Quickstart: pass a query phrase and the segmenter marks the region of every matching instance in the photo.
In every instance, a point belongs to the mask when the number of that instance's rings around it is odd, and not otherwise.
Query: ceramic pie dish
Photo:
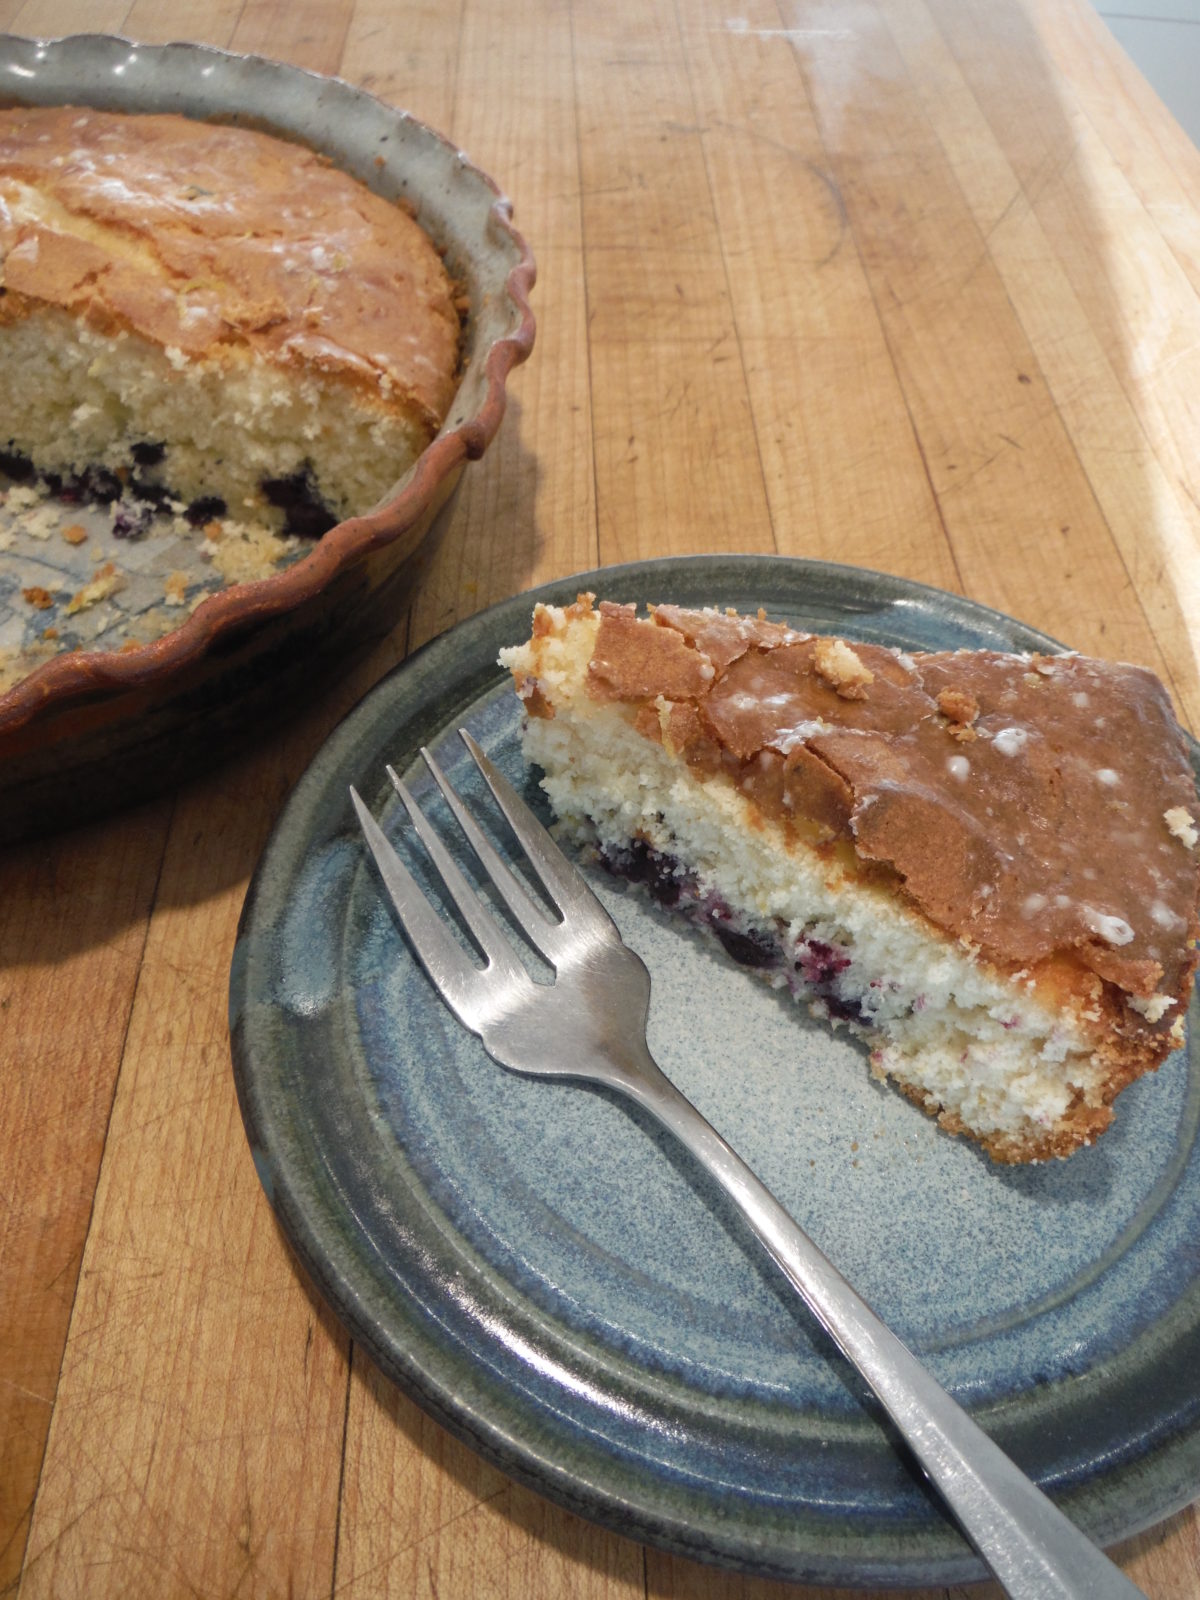
[[[124,648],[79,648],[60,652],[0,692],[0,841],[17,838],[121,806],[214,764],[264,724],[319,688],[392,628],[420,576],[466,463],[481,456],[500,427],[508,373],[530,354],[535,329],[527,298],[536,273],[531,253],[511,223],[511,207],[494,183],[433,129],[347,83],[271,61],[189,44],[147,46],[114,36],[85,35],[47,41],[0,36],[0,101],[6,104],[77,104],[122,112],[167,111],[253,126],[313,147],[376,192],[412,208],[464,293],[462,376],[448,415],[436,437],[378,505],[343,521],[267,575],[202,593],[159,638]],[[11,550],[0,550],[0,628],[13,617],[26,577]],[[46,540],[46,555],[69,577],[70,545]],[[144,559],[187,564],[194,557],[178,547]]]

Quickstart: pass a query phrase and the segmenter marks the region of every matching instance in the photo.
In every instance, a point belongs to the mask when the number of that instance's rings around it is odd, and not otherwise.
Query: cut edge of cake
[[[40,307],[1,330],[0,378],[23,397],[1,440],[4,468],[19,479],[31,469],[44,483],[76,486],[82,498],[103,500],[118,495],[159,507],[173,500],[205,514],[249,517],[311,537],[380,503],[430,442],[434,432],[422,415],[383,406],[360,388],[316,368],[307,372],[252,357],[245,348],[223,348],[207,358],[188,358],[128,331],[96,331],[59,307]]]
[[[1187,946],[1168,987],[1137,995],[1058,953],[1025,966],[990,958],[978,941],[940,926],[910,897],[896,875],[862,856],[852,828],[839,834],[820,820],[769,812],[732,772],[687,760],[671,736],[682,698],[647,681],[622,698],[593,666],[603,615],[617,613],[626,629],[633,608],[597,607],[587,594],[572,607],[537,607],[530,641],[501,652],[524,706],[522,743],[566,835],[597,850],[605,865],[716,938],[728,954],[836,1024],[845,1022],[869,1046],[871,1068],[948,1129],[976,1140],[999,1162],[1022,1163],[1062,1157],[1091,1142],[1113,1121],[1112,1101],[1131,1081],[1152,1070],[1182,1041],[1196,930],[1193,813],[1181,804],[1166,807],[1158,826],[1192,882]],[[770,639],[811,653],[817,675],[854,710],[874,680],[863,647],[782,629]],[[968,758],[972,718],[946,694],[934,715],[949,737],[948,783]],[[830,730],[822,720],[797,724],[793,748]],[[1117,944],[1124,940],[1125,924],[1110,912],[1100,930]],[[1099,940],[1093,957],[1099,968],[1122,953]],[[685,671],[722,675],[702,653]],[[672,617],[711,617],[719,629],[727,614],[707,611]],[[656,628],[653,616],[635,619],[639,628]],[[1013,658],[1023,675],[1037,663]],[[913,659],[893,651],[908,672]]]

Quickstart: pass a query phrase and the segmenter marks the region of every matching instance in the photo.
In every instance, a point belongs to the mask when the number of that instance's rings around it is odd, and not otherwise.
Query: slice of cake
[[[458,376],[460,321],[455,287],[437,251],[413,218],[306,148],[250,129],[163,115],[122,115],[75,107],[18,107],[0,111],[0,465],[13,476],[37,475],[79,499],[187,506],[197,524],[226,513],[245,522],[260,516],[295,533],[319,534],[343,517],[372,510],[415,461],[447,415]]]
[[[732,957],[863,1036],[874,1068],[949,1129],[978,1139],[998,1161],[1025,1162],[1070,1154],[1110,1125],[1115,1095],[1182,1043],[1198,933],[1197,795],[1186,747],[1161,683],[1147,670],[1077,657],[961,652],[922,655],[806,634],[764,619],[660,605],[647,616],[585,596],[568,608],[537,607],[530,642],[502,652],[525,708],[524,746],[565,830],[595,845],[606,864],[713,934]]]

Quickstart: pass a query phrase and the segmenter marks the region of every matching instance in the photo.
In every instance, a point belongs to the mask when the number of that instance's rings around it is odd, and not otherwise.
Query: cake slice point
[[[1199,873],[1196,782],[1164,686],[1146,669],[1082,658],[965,651],[923,654],[806,633],[759,616],[658,605],[646,613],[583,596],[572,607],[537,607],[530,640],[501,653],[524,705],[523,742],[565,833],[595,849],[607,866],[714,936],[729,956],[866,1040],[872,1068],[950,1130],[977,1139],[997,1161],[1026,1162],[1070,1155],[1111,1124],[1115,1096],[1181,1045],[1195,959]]]

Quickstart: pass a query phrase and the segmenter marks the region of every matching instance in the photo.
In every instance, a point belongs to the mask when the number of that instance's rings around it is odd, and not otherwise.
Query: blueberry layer
[[[794,994],[821,1002],[830,1017],[869,1025],[870,1018],[866,1009],[838,992],[837,980],[851,965],[851,956],[840,947],[815,938],[792,941],[782,923],[771,928],[749,922],[716,893],[701,890],[697,878],[672,855],[654,850],[644,840],[636,839],[621,847],[602,846],[598,859],[613,876],[644,888],[661,907],[677,911],[716,938],[730,957],[740,965],[765,973],[778,973]]]

